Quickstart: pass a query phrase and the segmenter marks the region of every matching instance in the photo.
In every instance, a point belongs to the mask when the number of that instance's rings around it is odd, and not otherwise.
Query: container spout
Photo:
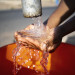
[[[22,5],[23,13],[24,17],[32,18],[33,17],[37,17],[42,15],[42,11],[41,0],[22,0]]]

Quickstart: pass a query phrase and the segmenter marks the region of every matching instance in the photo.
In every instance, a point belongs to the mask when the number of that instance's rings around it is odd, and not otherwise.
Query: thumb
[[[42,51],[46,51],[46,44],[44,43],[41,44],[41,49]]]
[[[48,43],[43,42],[41,45],[41,50],[43,51],[47,51]]]

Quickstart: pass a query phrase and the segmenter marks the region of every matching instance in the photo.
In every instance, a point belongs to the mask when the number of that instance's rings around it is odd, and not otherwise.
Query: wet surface
[[[17,46],[13,51],[13,58],[12,56],[13,60],[14,67],[13,70],[13,74],[16,75],[18,74],[19,70],[21,70],[23,67],[24,66],[29,69],[31,69],[35,70],[36,74],[39,75],[39,74],[42,75],[49,75],[49,72],[47,68],[48,62],[49,53],[44,51],[43,51],[41,55],[39,52],[39,50],[31,49],[28,48],[26,51],[26,49],[22,49],[26,47],[21,44],[17,43],[16,42]],[[37,61],[39,61],[39,64],[37,64]],[[40,66],[41,66],[41,68],[37,68]],[[42,70],[41,71],[41,69],[42,69]]]

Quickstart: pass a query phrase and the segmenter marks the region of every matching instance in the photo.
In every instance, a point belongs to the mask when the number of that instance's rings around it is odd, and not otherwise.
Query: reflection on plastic
[[[75,46],[73,46],[68,44],[64,44],[62,43],[56,50],[54,53],[50,54],[49,55],[50,58],[47,60],[51,63],[49,63],[50,67],[49,72],[50,75],[75,75]],[[17,46],[14,44],[10,44],[12,45],[5,46],[1,48],[0,49],[0,74],[3,75],[13,75],[12,71],[13,69],[13,63],[12,54],[12,50]],[[21,70],[20,69],[18,73],[16,74],[18,75],[39,75],[41,74],[37,74],[33,69],[29,69],[24,66],[23,66]],[[40,50],[39,53],[41,54]],[[29,61],[31,61],[30,58]],[[38,67],[39,66],[36,67],[37,69]],[[20,64],[19,61],[18,63]],[[19,55],[18,53],[17,55]],[[34,68],[35,66],[36,66],[35,64]]]

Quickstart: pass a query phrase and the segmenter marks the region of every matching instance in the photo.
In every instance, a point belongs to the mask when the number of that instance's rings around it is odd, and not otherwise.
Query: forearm
[[[66,3],[67,1],[66,0],[62,0],[59,5],[58,7],[54,12],[49,18],[47,24],[50,28],[58,26],[58,25],[71,15],[74,11],[74,8],[71,4],[71,10],[69,6],[68,7]],[[66,2],[65,3],[65,1],[66,1]],[[69,3],[69,5],[70,5],[70,4]]]
[[[74,31],[75,31],[75,16],[67,22],[60,26],[59,25],[59,30],[58,35],[59,33],[61,37],[62,37]]]

